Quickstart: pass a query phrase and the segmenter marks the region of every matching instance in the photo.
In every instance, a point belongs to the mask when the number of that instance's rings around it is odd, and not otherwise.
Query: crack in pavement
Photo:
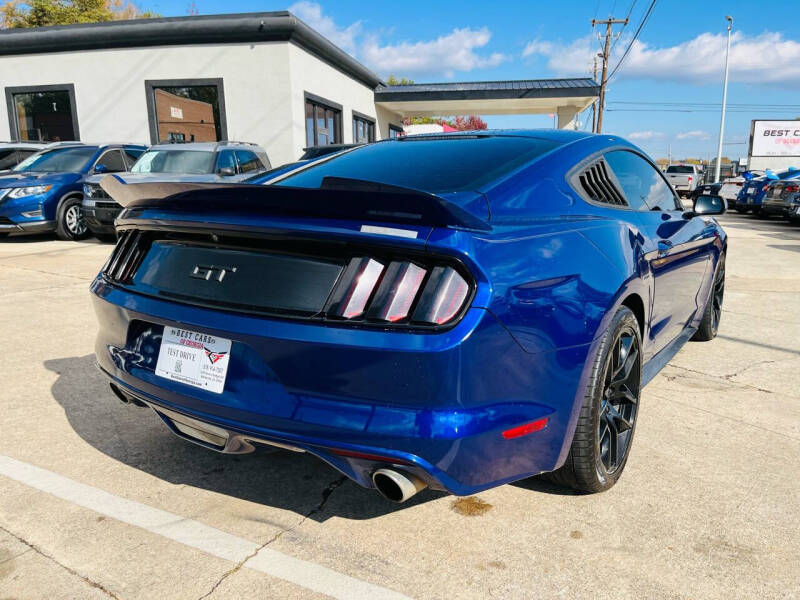
[[[732,379],[747,370],[765,364],[774,363],[792,360],[796,360],[796,356],[783,359],[761,361],[758,363],[741,368],[733,373],[721,375],[716,375],[677,365],[669,364],[664,368],[673,368],[722,382],[727,383],[735,387],[747,388],[770,394],[780,394],[794,398],[795,396],[784,391],[777,391],[764,388],[744,382]],[[662,371],[660,374],[670,381],[679,378],[691,379],[688,375],[677,373],[667,373]]]
[[[295,524],[280,531],[227,571],[216,581],[210,590],[197,600],[203,600],[211,596],[226,579],[237,572],[243,567],[263,549],[276,541],[282,536],[287,533],[295,530],[300,527],[310,518],[323,510],[325,505],[333,491],[340,486],[347,480],[347,476],[341,476],[329,484],[323,489],[321,501]]]
[[[82,574],[60,562],[37,546],[4,527],[0,524],[0,530],[11,536],[26,546],[31,550],[60,567],[72,575],[79,578],[92,587],[100,591],[109,597],[117,600],[121,600],[119,597],[99,583],[94,581]]]
[[[20,267],[20,266],[4,264],[0,263],[0,267],[20,270],[38,273],[48,275],[50,276],[65,277],[82,281],[90,284],[94,276],[88,278],[80,276],[41,270],[27,267]],[[98,267],[98,272],[101,270]]]
[[[745,426],[755,428],[796,442],[800,442],[800,438],[795,437],[766,427],[745,421],[741,419],[706,409],[693,404],[681,402],[671,397],[663,396],[650,392],[649,395],[661,401],[671,402],[689,408],[711,415],[732,421]]]

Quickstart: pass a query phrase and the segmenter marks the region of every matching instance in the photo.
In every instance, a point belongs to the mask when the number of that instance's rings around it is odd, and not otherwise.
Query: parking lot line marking
[[[78,482],[58,474],[0,454],[0,475],[119,521],[135,526],[219,558],[238,563],[247,559],[243,566],[286,581],[307,589],[342,600],[370,600],[375,599],[410,600],[402,594],[355,578],[311,562],[295,558],[269,548],[261,548],[252,558],[246,559],[258,550],[259,544],[222,531],[194,520],[115,495],[89,485]]]

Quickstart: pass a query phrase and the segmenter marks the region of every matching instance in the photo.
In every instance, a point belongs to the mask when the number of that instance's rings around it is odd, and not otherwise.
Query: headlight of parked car
[[[52,187],[52,185],[41,185],[37,186],[33,186],[14,188],[9,192],[8,197],[13,198],[21,198],[29,196],[42,194],[48,192]]]

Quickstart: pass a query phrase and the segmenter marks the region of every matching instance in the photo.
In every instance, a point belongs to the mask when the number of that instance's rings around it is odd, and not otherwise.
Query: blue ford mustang
[[[726,234],[711,215],[725,211],[720,196],[701,196],[688,212],[659,170],[638,148],[617,137],[550,130],[489,132],[413,137],[370,144],[291,172],[265,186],[164,183],[127,184],[109,174],[100,185],[125,208],[117,223],[121,239],[91,289],[100,326],[96,347],[97,362],[121,400],[153,408],[176,435],[218,451],[240,453],[267,444],[313,453],[365,487],[375,487],[390,500],[403,501],[426,486],[463,495],[548,471],[557,482],[585,491],[603,491],[615,483],[625,466],[637,422],[641,390],[688,339],[711,340],[717,332],[723,295]]]

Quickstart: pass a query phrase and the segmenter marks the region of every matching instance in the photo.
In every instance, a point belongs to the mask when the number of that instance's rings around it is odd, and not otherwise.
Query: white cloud
[[[695,38],[672,46],[654,47],[640,40],[635,41],[619,74],[620,78],[664,80],[686,83],[720,83],[723,74],[726,39],[726,34],[703,33]],[[730,77],[732,81],[751,83],[799,82],[800,78],[800,42],[784,38],[781,33],[767,32],[752,37],[736,31],[732,37],[730,60]],[[546,58],[548,68],[560,75],[584,75],[589,71],[593,56],[598,51],[598,42],[590,35],[568,43],[537,40],[528,43],[522,53],[524,57],[539,56]],[[610,63],[612,67],[617,64],[630,39],[629,35],[622,37],[616,45]]]
[[[442,74],[449,78],[454,76],[455,72],[494,67],[510,58],[501,53],[479,54],[475,51],[487,45],[491,38],[491,32],[486,27],[479,29],[454,29],[451,33],[439,37],[434,40],[381,45],[375,37],[369,38],[361,49],[361,58],[371,67],[383,75],[394,74],[402,76],[426,76]]]
[[[597,40],[590,35],[575,40],[569,43],[545,41],[537,39],[530,42],[523,48],[522,57],[528,57],[541,56],[547,59],[547,67],[560,76],[585,76],[592,71],[593,56],[597,53]]]
[[[301,0],[291,5],[288,10],[342,49],[352,54],[356,52],[357,37],[362,33],[362,25],[360,21],[355,22],[345,28],[338,27],[331,17],[324,15],[320,4],[305,0]]]
[[[636,140],[643,141],[659,139],[665,135],[661,132],[647,130],[649,131],[638,131],[629,133],[626,137],[631,140]]]
[[[292,13],[344,50],[352,54],[383,76],[394,74],[399,77],[428,76],[453,77],[455,73],[494,67],[511,58],[501,53],[478,53],[477,50],[485,47],[493,36],[488,28],[474,29],[470,28],[454,29],[449,33],[432,40],[418,41],[405,41],[395,44],[383,44],[377,35],[365,35],[360,20],[346,27],[338,26],[333,19],[325,14],[320,4],[310,0],[301,0],[288,7]]]
[[[679,133],[675,136],[677,140],[691,139],[698,140],[707,140],[710,138],[710,134],[702,130],[693,130],[691,131],[683,132]]]

